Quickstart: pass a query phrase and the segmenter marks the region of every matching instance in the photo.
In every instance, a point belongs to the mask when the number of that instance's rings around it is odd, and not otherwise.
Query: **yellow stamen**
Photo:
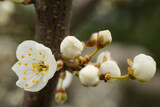
[[[25,86],[27,87],[28,85],[26,82]]]
[[[49,64],[46,64],[47,69],[49,66]]]
[[[36,62],[37,66],[41,65],[38,63],[37,63]]]
[[[32,48],[29,49],[32,50]]]
[[[36,72],[36,74],[39,74],[39,72]]]
[[[34,61],[36,61],[36,58],[31,59]]]
[[[41,75],[45,75],[45,73],[41,73]]]
[[[43,58],[45,58],[45,54],[44,53]]]
[[[25,74],[28,72],[26,71],[22,72]]]
[[[26,77],[24,77],[23,80],[26,80]]]
[[[36,80],[32,80],[32,83],[36,82],[34,81]]]
[[[21,62],[18,62],[19,65],[21,65]]]
[[[24,55],[20,56],[23,58],[24,58]]]
[[[42,52],[39,52],[40,55],[42,55]]]
[[[36,70],[32,69],[33,72],[36,72],[34,71]]]
[[[36,84],[37,83],[40,81],[36,80]]]
[[[45,71],[47,69],[44,68],[41,70]]]
[[[27,54],[30,56],[31,56],[31,53]]]
[[[24,63],[25,66],[29,65],[27,64],[29,63]]]

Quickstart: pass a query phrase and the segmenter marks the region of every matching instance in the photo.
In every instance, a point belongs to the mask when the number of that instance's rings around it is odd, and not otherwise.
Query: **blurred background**
[[[72,14],[71,35],[74,35],[81,40],[86,41],[90,36],[93,32],[97,32],[101,30],[109,29],[112,34],[113,40],[112,44],[102,50],[103,51],[107,50],[111,52],[113,59],[117,61],[120,67],[123,75],[127,70],[126,58],[131,58],[132,60],[136,54],[143,53],[153,56],[157,63],[157,68],[159,68],[160,62],[160,35],[160,0],[73,0]],[[19,107],[23,99],[23,89],[18,88],[15,84],[18,78],[15,74],[11,69],[13,65],[17,60],[15,56],[16,48],[18,44],[25,40],[30,39],[34,39],[35,30],[35,26],[36,16],[33,5],[20,5],[14,4],[10,2],[0,2],[0,107]],[[63,105],[57,105],[55,102],[54,106],[61,107],[160,107],[160,74],[158,69],[156,74],[152,80],[146,83],[140,83],[136,81],[128,80],[119,80],[112,84],[107,84],[102,81],[97,87],[93,88],[92,87],[88,88],[82,86],[77,78],[74,78],[71,86],[67,89],[68,95],[68,101]],[[95,49],[86,49],[83,54],[85,54],[94,50]],[[93,59],[93,61],[96,61],[96,55]]]

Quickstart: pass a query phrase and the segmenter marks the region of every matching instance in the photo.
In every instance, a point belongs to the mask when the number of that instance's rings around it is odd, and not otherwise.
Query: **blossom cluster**
[[[108,51],[101,52],[98,56],[96,62],[91,62],[91,58],[101,49],[108,45],[112,42],[112,38],[110,30],[104,30],[92,34],[90,38],[86,43],[82,42],[73,36],[68,36],[64,38],[60,45],[60,49],[62,58],[71,62],[83,68],[75,71],[68,67],[64,66],[63,60],[55,60],[54,56],[49,48],[44,46],[45,45],[30,40],[22,42],[18,47],[16,53],[18,61],[11,69],[18,75],[19,79],[16,83],[16,85],[22,88],[27,91],[35,92],[40,90],[44,88],[49,80],[53,77],[56,71],[60,72],[61,70],[60,76],[57,87],[57,92],[55,96],[57,103],[62,104],[66,101],[67,95],[65,89],[69,86],[72,81],[73,75],[79,78],[82,85],[87,86],[97,86],[101,79],[108,83],[111,83],[118,79],[135,79],[141,82],[146,82],[150,80],[155,74],[156,70],[156,63],[152,57],[144,54],[136,55],[132,62],[128,57],[127,61],[128,65],[128,74],[121,76],[121,71],[116,61],[111,57],[111,53]],[[93,53],[89,53],[83,57],[81,55],[85,47],[96,47],[96,49]]]

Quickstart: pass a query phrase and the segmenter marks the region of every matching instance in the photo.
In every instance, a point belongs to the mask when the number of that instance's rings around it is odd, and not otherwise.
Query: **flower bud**
[[[102,48],[111,43],[112,39],[111,32],[108,30],[102,30],[104,31],[100,31],[98,32],[97,43],[97,48]]]
[[[62,89],[65,89],[69,87],[72,81],[73,77],[72,73],[70,73],[70,72],[66,70],[66,75],[63,81],[62,87],[64,88]],[[59,89],[61,85],[62,78],[59,78],[57,85],[57,89]]]
[[[150,80],[155,74],[156,70],[156,63],[153,58],[147,55],[143,54],[140,54],[138,55],[134,58],[133,63],[132,70],[133,68],[133,74],[132,74],[138,81],[142,82],[146,82]]]
[[[67,38],[66,36],[62,42],[61,41],[60,49],[63,56],[67,58],[75,58],[81,55],[81,51],[82,52],[84,47],[82,42],[79,41],[76,37],[72,36],[67,36]]]
[[[91,38],[87,41],[86,45],[90,47],[92,47],[96,45],[98,33],[92,33]]]
[[[58,104],[63,104],[67,99],[67,95],[65,90],[63,89],[58,89],[55,96],[55,99]]]
[[[84,86],[96,86],[99,82],[99,69],[93,65],[89,64],[91,65],[87,65],[82,69],[81,69],[79,73],[79,77],[81,82]]]
[[[98,55],[97,60],[96,62],[99,63],[107,61],[113,59],[111,57],[111,53],[108,51],[104,51],[102,52]]]
[[[116,62],[114,61],[108,60],[110,61],[107,61],[101,64],[100,71],[102,74],[110,73],[111,76],[120,76],[121,74],[120,70]],[[116,79],[111,79],[106,82],[112,82]]]

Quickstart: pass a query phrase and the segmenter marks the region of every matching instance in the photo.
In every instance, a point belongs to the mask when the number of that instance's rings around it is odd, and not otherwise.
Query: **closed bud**
[[[84,47],[82,42],[77,39],[76,37],[72,36],[68,36],[67,37],[66,36],[62,42],[61,41],[60,49],[63,57],[64,56],[66,58],[70,58],[68,59],[79,57],[81,55],[81,51],[82,52]]]
[[[101,48],[100,49],[111,43],[112,39],[111,32],[108,30],[102,30],[104,31],[100,31],[98,32],[97,43],[97,48]]]
[[[82,85],[87,86],[94,86],[98,85],[99,81],[99,69],[93,65],[89,64],[91,65],[87,65],[82,69],[80,70],[79,75],[80,80],[82,84]]]
[[[110,76],[120,76],[121,74],[120,70],[116,62],[114,61],[108,60],[110,61],[107,61],[101,64],[100,71],[102,74],[110,73]],[[106,82],[112,82],[116,79],[111,79]]]
[[[90,36],[92,37],[88,40],[86,45],[90,47],[96,46],[97,39],[98,33],[94,33]]]
[[[97,63],[106,62],[104,61],[112,60],[111,55],[112,54],[108,51],[103,51],[105,52],[101,52],[98,56],[97,59]]]
[[[156,70],[156,63],[153,58],[147,55],[143,54],[140,54],[136,56],[133,61],[133,65],[132,68],[133,72],[132,76],[134,76],[138,81],[142,82],[146,82],[150,80],[155,74]]]
[[[63,104],[67,99],[67,95],[65,90],[63,89],[58,89],[55,96],[55,99],[58,104]]]

